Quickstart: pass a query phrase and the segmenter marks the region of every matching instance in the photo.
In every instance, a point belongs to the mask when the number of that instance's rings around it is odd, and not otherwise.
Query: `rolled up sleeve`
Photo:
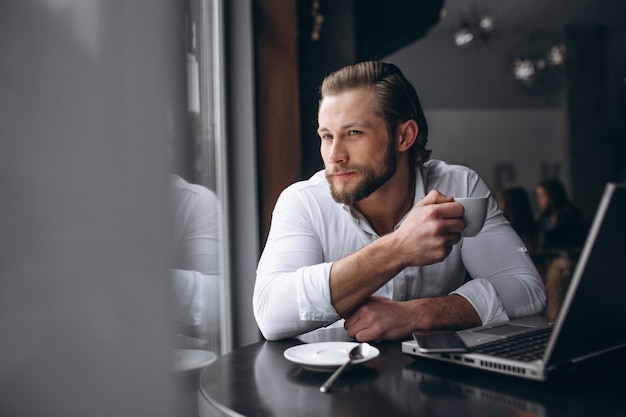
[[[311,225],[306,223],[306,216],[297,217],[292,214],[302,210],[302,206],[293,207],[293,196],[289,199],[279,198],[273,214],[272,227],[264,250],[258,265],[253,298],[253,310],[258,327],[265,338],[269,340],[275,340],[294,336],[320,327],[339,318],[331,303],[330,296],[329,278],[332,262],[325,262],[319,239]]]

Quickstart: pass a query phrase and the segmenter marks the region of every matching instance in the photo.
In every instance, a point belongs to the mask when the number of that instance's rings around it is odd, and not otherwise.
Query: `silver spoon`
[[[324,393],[328,392],[330,388],[345,368],[351,363],[356,360],[362,359],[368,355],[370,350],[370,345],[366,343],[360,343],[351,350],[348,355],[348,360],[341,365],[326,381],[320,388],[320,392]]]

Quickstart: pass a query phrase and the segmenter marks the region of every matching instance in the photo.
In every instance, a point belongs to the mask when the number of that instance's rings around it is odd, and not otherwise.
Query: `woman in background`
[[[535,259],[546,286],[547,294],[547,301],[546,314],[550,320],[554,320],[559,311],[571,278],[573,268],[586,238],[587,228],[581,213],[568,197],[563,183],[555,178],[542,180],[537,186],[536,191],[537,202],[540,210],[538,221],[539,234],[538,240],[540,252]]]
[[[581,213],[568,197],[563,183],[557,178],[542,180],[536,187],[537,201],[540,211],[538,222],[539,233],[538,246],[539,250],[576,250],[582,247],[586,236],[587,228]]]

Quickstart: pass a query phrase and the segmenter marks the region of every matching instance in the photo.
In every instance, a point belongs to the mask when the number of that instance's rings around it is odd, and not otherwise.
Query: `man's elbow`
[[[264,339],[268,341],[276,341],[296,336],[298,335],[298,328],[293,329],[293,325],[289,325],[284,323],[276,323],[264,320],[257,319],[257,325]]]
[[[282,320],[277,320],[272,314],[272,310],[265,310],[255,303],[254,308],[254,316],[259,330],[264,339],[270,341],[276,341],[291,337],[297,334],[297,327],[292,323],[287,323]]]

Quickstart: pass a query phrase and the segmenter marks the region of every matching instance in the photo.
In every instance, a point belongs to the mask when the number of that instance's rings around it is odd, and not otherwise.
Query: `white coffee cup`
[[[463,237],[472,237],[477,235],[483,227],[486,216],[488,199],[487,197],[467,197],[463,198],[454,198],[455,201],[463,205],[465,209],[463,217],[466,222],[466,227],[462,233]]]

